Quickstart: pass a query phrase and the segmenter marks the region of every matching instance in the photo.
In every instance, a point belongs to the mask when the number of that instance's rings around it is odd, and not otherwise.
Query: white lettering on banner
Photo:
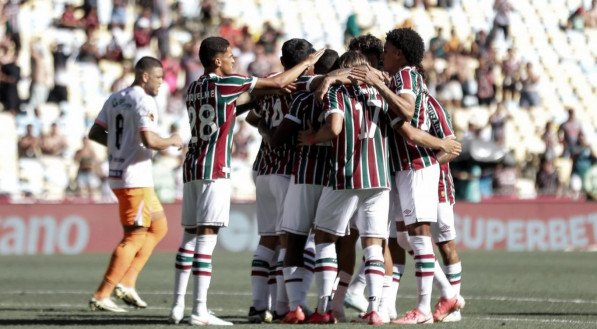
[[[524,241],[525,235],[525,230],[524,223],[520,221],[515,221],[508,225],[507,240],[507,249],[514,251],[524,251],[526,246]]]
[[[25,224],[23,220],[17,217],[9,217],[3,220],[0,219],[0,254],[15,254],[20,255],[24,253],[24,238],[26,229]]]
[[[61,221],[51,216],[39,217],[33,217],[28,220],[18,217],[8,217],[4,219],[0,219],[0,255],[45,254],[52,254],[56,253],[69,254],[77,254],[82,253],[89,242],[89,227],[87,222],[82,218],[74,215],[68,217]],[[73,237],[72,244],[69,238]]]
[[[488,250],[493,250],[496,243],[503,241],[506,236],[506,228],[500,220],[494,219],[488,219],[487,222],[487,233],[485,249]]]
[[[65,218],[61,223],[58,236],[58,247],[62,254],[78,254],[83,252],[89,241],[89,228],[87,222],[80,217],[73,215]],[[72,234],[75,238],[71,245],[69,239],[70,235],[72,229],[75,232]]]
[[[547,232],[544,222],[539,220],[529,220],[527,223],[527,241],[526,250],[536,250],[545,251],[549,250],[549,245],[547,242],[546,234]]]
[[[597,213],[590,213],[585,216],[581,215],[572,216],[568,218],[552,218],[544,220],[534,219],[519,219],[473,218],[466,216],[461,217],[456,214],[457,243],[465,249],[479,249],[492,250],[500,248],[504,248],[510,251],[531,251],[564,250],[572,248],[582,249],[597,244]]]
[[[568,248],[568,241],[566,233],[567,223],[562,219],[553,219],[549,221],[549,229],[550,235],[549,233],[550,249],[553,250],[562,250]]]
[[[570,218],[570,238],[571,244],[575,247],[581,247],[587,246],[589,242],[585,230],[585,221],[583,216],[574,216]]]

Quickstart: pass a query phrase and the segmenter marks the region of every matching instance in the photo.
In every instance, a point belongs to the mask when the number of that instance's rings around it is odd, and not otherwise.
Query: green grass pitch
[[[589,252],[553,252],[519,253],[476,251],[461,252],[463,263],[463,295],[467,300],[462,322],[431,325],[435,328],[597,328],[597,254]],[[172,297],[174,253],[157,253],[148,263],[138,282],[138,292],[151,305],[145,310],[130,309],[125,315],[89,311],[86,304],[99,282],[109,258],[109,254],[97,254],[73,256],[0,256],[0,327],[37,328],[48,328],[56,326],[106,328],[174,328],[166,322]],[[265,325],[249,325],[244,317],[251,302],[249,273],[251,254],[216,251],[213,262],[213,274],[208,305],[218,315],[246,329],[279,326],[279,324]],[[398,309],[401,314],[415,305],[415,283],[412,262],[408,262],[399,293]],[[357,324],[337,324],[335,328],[357,328],[366,326]],[[348,311],[349,318],[357,314]],[[312,288],[311,301],[315,300]]]

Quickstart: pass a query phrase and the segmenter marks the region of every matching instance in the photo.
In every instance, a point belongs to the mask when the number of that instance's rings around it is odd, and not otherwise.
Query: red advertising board
[[[476,204],[458,203],[455,208],[458,237],[457,241],[460,249],[480,249],[484,250],[503,249],[513,251],[587,249],[597,247],[597,203],[514,201]],[[29,254],[77,254],[89,252],[111,252],[122,236],[122,229],[117,218],[117,206],[113,204],[38,204],[16,205],[0,205],[0,255]],[[230,218],[230,227],[221,230],[218,243],[219,247],[231,251],[254,250],[258,241],[254,204],[232,204]],[[169,223],[169,232],[156,249],[164,251],[177,251],[181,234],[180,219],[180,204],[169,204],[164,206]]]

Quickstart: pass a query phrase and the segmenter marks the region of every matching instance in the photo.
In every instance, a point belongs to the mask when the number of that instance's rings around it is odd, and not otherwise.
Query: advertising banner
[[[597,247],[597,203],[551,202],[515,202],[493,202],[477,204],[458,203],[455,208],[458,237],[457,243],[460,249],[490,250],[503,249],[511,251],[585,250]],[[116,204],[54,204],[0,205],[0,255],[69,254],[78,254],[90,252],[111,252],[123,235]],[[254,204],[232,204],[230,216],[230,226],[220,231],[218,247],[229,251],[236,252],[255,249],[258,241]],[[174,251],[178,249],[182,231],[180,224],[181,204],[164,204],[169,224],[169,231],[165,238],[157,247],[158,251]]]

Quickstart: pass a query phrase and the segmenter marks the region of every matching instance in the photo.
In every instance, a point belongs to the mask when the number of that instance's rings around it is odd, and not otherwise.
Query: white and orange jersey
[[[108,131],[108,152],[110,185],[112,189],[137,187],[153,187],[152,166],[152,151],[143,145],[140,133],[142,131],[152,131],[157,132],[157,106],[155,100],[150,96],[139,86],[132,86],[114,93],[106,101],[95,122]]]

